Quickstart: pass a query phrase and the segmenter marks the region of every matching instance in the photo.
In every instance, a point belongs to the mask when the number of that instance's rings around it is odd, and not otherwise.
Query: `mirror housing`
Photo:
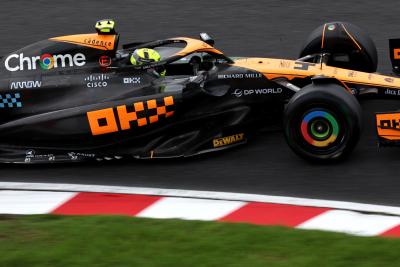
[[[204,33],[200,33],[200,39],[211,46],[214,46],[215,41],[213,41],[215,40],[211,38],[207,33],[203,32]]]

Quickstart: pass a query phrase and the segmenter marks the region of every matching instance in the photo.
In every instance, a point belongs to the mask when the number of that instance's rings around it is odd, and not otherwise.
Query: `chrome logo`
[[[301,123],[301,133],[305,141],[310,144],[317,147],[326,147],[333,143],[337,138],[339,134],[339,125],[335,117],[331,114],[325,111],[320,110],[316,110],[310,112],[305,115]]]
[[[50,54],[43,54],[40,58],[40,59],[39,63],[41,68],[45,70],[52,69],[54,66],[54,59],[52,55]]]
[[[57,68],[78,67],[83,67],[86,63],[86,57],[83,53],[69,54],[52,54],[46,53],[40,56],[26,56],[22,53],[18,54],[12,54],[7,57],[4,62],[4,67],[9,71],[13,71],[35,70],[38,68],[45,70],[53,69]]]

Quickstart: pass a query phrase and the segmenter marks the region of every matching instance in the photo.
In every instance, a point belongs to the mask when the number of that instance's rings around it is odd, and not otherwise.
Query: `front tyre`
[[[361,113],[361,108],[356,98],[349,92],[341,86],[334,84],[330,84],[316,85],[312,84],[303,88],[293,96],[286,107],[284,114],[284,130],[287,143],[296,154],[308,160],[317,161],[332,161],[344,158],[353,150],[359,139],[361,131],[362,118]]]

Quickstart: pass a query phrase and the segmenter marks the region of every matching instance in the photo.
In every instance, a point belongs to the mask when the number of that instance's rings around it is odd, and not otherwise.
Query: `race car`
[[[348,23],[336,22],[324,24],[311,33],[301,51],[300,58],[296,60],[265,58],[229,57],[214,47],[214,40],[206,33],[200,34],[200,39],[181,37],[145,42],[128,43],[117,49],[120,37],[115,30],[115,22],[110,19],[96,22],[96,33],[56,37],[35,43],[2,57],[0,73],[0,162],[25,163],[58,162],[111,159],[131,157],[142,159],[186,157],[229,148],[245,143],[261,129],[281,124],[289,146],[298,154],[308,160],[329,161],[345,158],[357,144],[361,131],[361,109],[357,98],[366,94],[396,98],[400,96],[400,78],[375,73],[377,66],[377,52],[372,40],[359,28]],[[379,139],[383,144],[391,144],[400,139],[399,113],[377,115]],[[160,54],[161,60],[133,66],[129,60],[130,55],[141,48],[153,49]],[[400,42],[391,39],[392,61],[396,72],[400,59]],[[163,67],[165,75],[157,75],[156,69]]]

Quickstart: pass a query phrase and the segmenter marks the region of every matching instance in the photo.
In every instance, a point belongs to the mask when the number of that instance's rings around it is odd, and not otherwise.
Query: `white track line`
[[[0,214],[45,214],[50,212],[58,207],[76,195],[78,193],[68,192],[51,192],[29,191],[0,191]]]
[[[194,199],[170,197],[162,199],[140,212],[137,216],[140,217],[164,219],[169,218],[173,218],[191,220],[206,220],[210,221],[219,219],[229,214],[245,205],[246,202],[203,199]]]
[[[342,232],[354,235],[365,236],[373,236],[378,235],[400,224],[400,217],[378,215],[364,214],[356,213],[358,212],[339,210],[330,210],[319,215],[295,227],[297,228],[306,229],[322,230],[327,231]]]
[[[336,201],[330,200],[312,199],[292,197],[239,193],[204,191],[173,189],[153,188],[139,187],[117,186],[88,185],[74,184],[31,183],[15,182],[0,182],[0,190],[27,190],[60,191],[85,192],[102,192],[107,193],[138,194],[163,196],[182,197],[208,199],[214,199],[234,201],[259,202],[284,204],[304,206],[323,207],[338,209],[351,210],[363,212],[391,214],[392,215],[400,215],[400,207],[358,203],[354,202]]]

